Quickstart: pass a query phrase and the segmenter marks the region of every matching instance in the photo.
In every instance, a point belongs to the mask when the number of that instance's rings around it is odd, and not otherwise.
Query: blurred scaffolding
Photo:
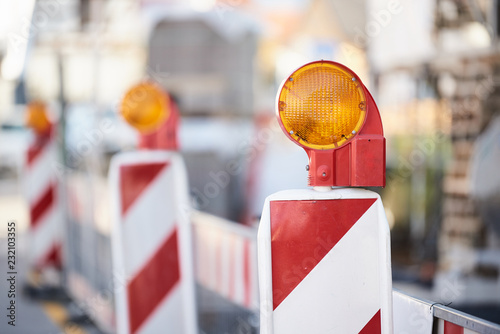
[[[493,120],[497,113],[498,78],[498,22],[499,7],[497,1],[467,1],[429,0],[416,3],[401,1],[400,14],[390,16],[389,3],[382,1],[371,1],[369,5],[373,20],[366,23],[366,34],[371,37],[367,46],[375,88],[388,136],[388,185],[383,194],[389,218],[394,216],[393,247],[407,243],[411,244],[409,260],[419,264],[418,271],[419,281],[433,282],[434,299],[450,302],[467,310],[474,304],[484,317],[496,318],[498,313],[498,297],[500,293],[499,264],[500,254],[498,229],[499,221],[493,212],[498,212],[498,181],[493,170],[498,164],[498,131],[490,129],[498,126]],[[395,263],[403,253],[393,252]]]

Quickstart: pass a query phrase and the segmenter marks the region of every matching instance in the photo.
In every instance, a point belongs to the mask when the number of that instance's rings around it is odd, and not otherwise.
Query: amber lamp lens
[[[48,131],[50,127],[50,122],[47,116],[47,110],[46,105],[42,102],[36,101],[28,103],[27,108],[26,121],[26,125],[31,128],[37,133],[42,134]]]
[[[293,140],[306,147],[323,150],[336,148],[346,143],[358,133],[364,122],[366,114],[366,99],[362,84],[356,76],[345,68],[339,66],[335,63],[326,61],[319,61],[305,65],[293,73],[283,84],[277,100],[277,111],[284,129]]]
[[[125,95],[121,102],[120,111],[127,122],[132,126],[141,132],[145,133],[154,131],[167,119],[170,114],[169,106],[169,97],[162,89],[153,83],[145,82],[137,85],[130,89]]]

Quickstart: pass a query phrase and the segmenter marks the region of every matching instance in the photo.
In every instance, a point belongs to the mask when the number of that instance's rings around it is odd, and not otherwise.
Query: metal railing
[[[476,333],[487,334],[500,334],[500,325],[451,308],[438,303],[435,303],[411,296],[399,290],[393,289],[395,329],[394,333],[430,333],[434,334],[447,333],[444,330],[445,326],[457,327],[470,330]]]

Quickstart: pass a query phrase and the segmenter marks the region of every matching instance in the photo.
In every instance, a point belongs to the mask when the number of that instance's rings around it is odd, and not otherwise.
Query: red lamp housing
[[[285,134],[293,141],[304,148],[309,157],[308,176],[310,186],[384,187],[386,179],[385,175],[386,161],[385,139],[380,114],[373,98],[356,74],[346,67],[336,62],[322,60],[309,63],[299,68],[284,80],[277,96],[276,107],[278,121]]]

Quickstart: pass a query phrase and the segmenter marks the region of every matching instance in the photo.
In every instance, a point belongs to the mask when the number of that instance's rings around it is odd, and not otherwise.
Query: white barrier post
[[[123,153],[113,157],[110,168],[110,187],[112,202],[112,215],[113,225],[112,240],[113,268],[115,279],[115,302],[118,334],[152,333],[195,334],[197,330],[192,262],[192,248],[189,215],[188,188],[185,167],[181,156],[160,146],[160,150],[140,151]],[[121,109],[127,119],[126,111],[139,113],[130,118],[136,121],[144,116],[147,121],[156,118],[164,123],[166,117],[153,117],[155,112],[172,113],[173,109],[168,109],[168,96],[153,84],[145,83],[137,86],[126,95]],[[158,141],[154,140],[148,142],[150,149]],[[153,115],[143,115],[151,111]],[[132,98],[127,103],[127,96]]]
[[[347,68],[331,61],[319,61],[304,65],[285,80],[277,98],[277,111],[280,124],[286,135],[305,149],[309,156],[309,182],[313,189],[281,191],[268,197],[265,202],[258,234],[258,252],[262,334],[324,333],[392,333],[392,292],[389,227],[379,195],[368,190],[344,188],[332,189],[332,186],[385,186],[385,145],[379,113],[373,100],[357,76]]]

